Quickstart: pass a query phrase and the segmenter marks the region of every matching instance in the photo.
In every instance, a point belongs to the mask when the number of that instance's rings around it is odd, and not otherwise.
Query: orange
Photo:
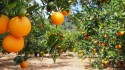
[[[106,34],[103,36],[106,38],[109,36]]]
[[[1,15],[0,18],[0,34],[3,34],[7,32],[8,31],[8,27],[9,21],[10,20],[8,16],[4,15]]]
[[[60,12],[65,16],[68,16],[70,14],[71,10],[67,10],[69,11],[64,11]]]
[[[58,12],[54,12],[51,16],[51,18],[50,18],[52,23],[56,25],[61,25],[64,21],[64,17],[62,13]]]
[[[91,58],[88,58],[88,61],[91,61]]]
[[[105,43],[101,43],[102,46],[105,46]]]
[[[124,35],[124,31],[119,31],[121,32],[117,32],[116,35],[119,36],[120,36]]]
[[[118,49],[120,47],[116,45],[115,48]]]
[[[118,48],[121,49],[122,47],[122,45],[118,45]]]
[[[10,34],[8,35],[3,39],[3,43],[2,44],[4,49],[9,52],[18,52],[23,49],[24,45],[24,41],[23,37],[16,37]]]
[[[104,63],[105,65],[108,64],[108,61],[105,60]]]
[[[99,44],[99,46],[102,46],[102,44]]]
[[[31,30],[31,25],[30,21],[27,17],[23,16],[19,16],[21,17],[17,16],[15,17],[10,20],[9,27],[10,33],[15,36],[18,37],[26,36]]]
[[[121,49],[122,47],[122,45],[116,45],[115,48],[117,49]]]
[[[120,31],[120,35],[124,35],[124,31]]]
[[[94,44],[97,44],[99,42],[96,40],[95,39]]]
[[[25,61],[24,61],[20,63],[20,67],[23,68],[27,68],[28,67],[28,63]]]
[[[117,31],[116,36],[121,36],[120,32],[118,32]]]

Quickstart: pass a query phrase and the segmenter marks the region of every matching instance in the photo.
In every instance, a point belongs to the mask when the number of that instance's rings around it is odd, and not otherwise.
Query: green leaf
[[[31,6],[27,8],[27,10],[29,13],[34,10],[38,7],[40,6],[37,4],[32,6]]]
[[[14,65],[17,65],[21,63],[21,56],[18,56],[14,58]]]
[[[28,60],[28,54],[27,54],[23,57],[25,62],[26,61]]]
[[[17,3],[12,3],[10,4],[9,5],[9,9],[13,9],[12,8],[16,7]]]

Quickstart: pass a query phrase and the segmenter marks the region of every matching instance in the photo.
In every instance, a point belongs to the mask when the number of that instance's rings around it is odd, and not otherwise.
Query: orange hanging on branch
[[[8,31],[8,27],[9,21],[10,20],[8,16],[4,15],[0,15],[0,34],[3,34],[7,32]]]
[[[64,11],[60,12],[65,16],[68,16],[71,12],[71,10],[67,10],[69,11]]]
[[[51,16],[51,18],[50,18],[52,23],[56,25],[61,25],[64,21],[64,17],[62,13],[58,12],[54,12]]]
[[[24,41],[23,37],[16,37],[10,34],[8,35],[3,39],[3,43],[2,44],[4,49],[9,52],[18,52],[23,49],[24,45]]]
[[[26,36],[31,30],[31,23],[29,19],[27,17],[23,16],[18,16],[16,17],[15,17],[10,20],[9,27],[10,33],[15,36],[18,37]]]

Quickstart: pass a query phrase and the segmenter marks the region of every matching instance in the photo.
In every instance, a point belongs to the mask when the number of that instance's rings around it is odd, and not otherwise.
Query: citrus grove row
[[[23,68],[27,68],[28,66],[27,59],[31,57],[32,54],[36,57],[40,56],[44,58],[45,54],[49,54],[52,58],[55,64],[56,58],[62,54],[62,53],[66,53],[68,51],[73,52],[78,55],[79,58],[83,59],[87,58],[90,63],[91,67],[100,69],[111,68],[118,69],[123,68],[124,70],[125,64],[124,66],[125,60],[125,8],[125,4],[124,0],[119,0],[121,1],[115,0],[67,0],[40,0],[40,4],[35,0],[1,0],[0,3],[0,9],[1,7],[0,16],[0,45],[1,45],[0,49],[1,53],[3,53],[8,52],[8,53],[12,52],[17,53],[17,55],[14,59],[14,65],[20,65],[22,69]]]

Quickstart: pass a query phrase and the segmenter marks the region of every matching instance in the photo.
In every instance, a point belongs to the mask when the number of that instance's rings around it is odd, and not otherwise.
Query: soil
[[[27,69],[21,69],[19,65],[15,66],[14,66],[13,62],[13,58],[16,57],[16,54],[12,53],[4,55],[2,54],[0,54],[0,70],[99,70],[97,69],[92,69],[91,65],[90,67],[90,61],[89,63],[88,59],[85,59],[83,60],[77,57],[77,55],[71,52],[71,53],[66,54],[68,53],[63,54],[59,57],[57,59],[55,64],[54,65],[53,59],[48,56],[50,55],[45,55],[47,56],[43,58],[41,57],[35,57],[29,58],[27,62],[28,62],[29,65]]]

